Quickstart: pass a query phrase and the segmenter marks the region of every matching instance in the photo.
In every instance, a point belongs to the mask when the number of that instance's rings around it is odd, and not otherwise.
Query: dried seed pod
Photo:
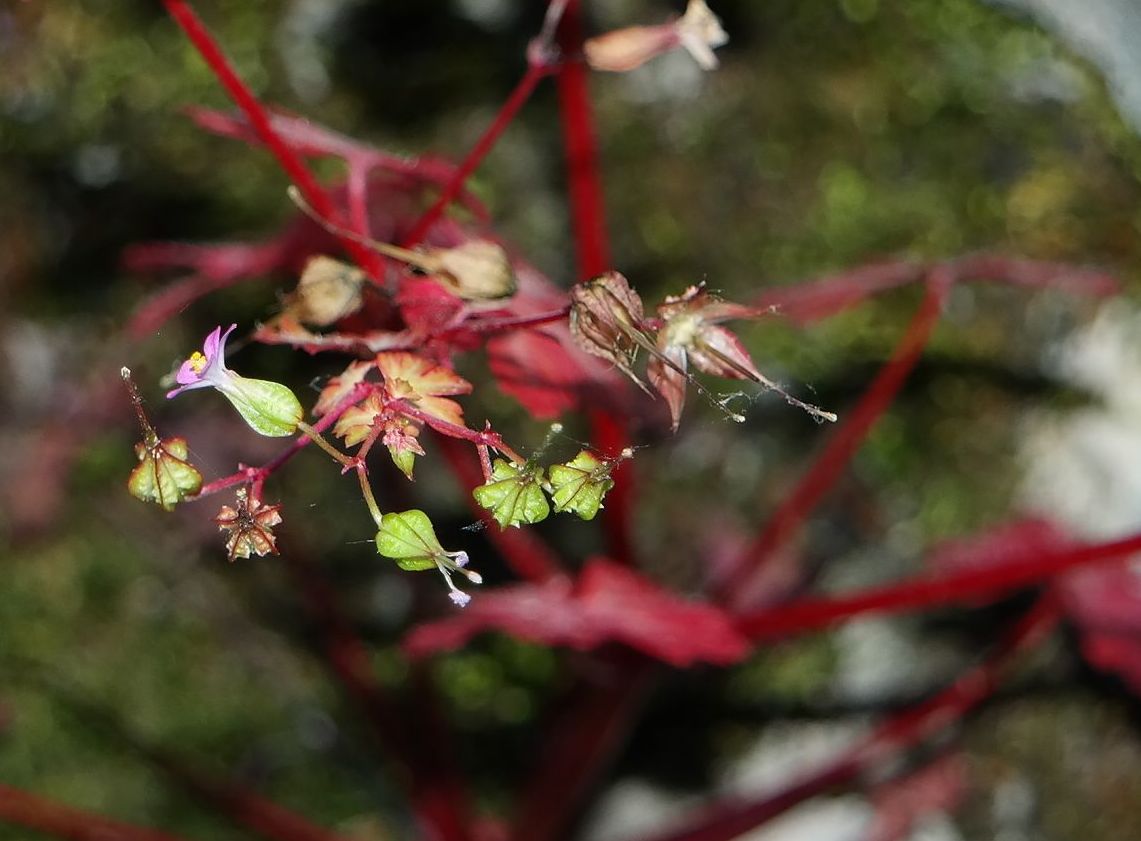
[[[277,555],[276,539],[272,529],[281,523],[280,505],[266,505],[256,498],[251,499],[245,487],[237,490],[235,508],[224,504],[215,519],[220,530],[228,533],[226,547],[229,559],[232,563],[238,558],[248,558],[253,554],[260,556],[272,553]]]
[[[365,279],[364,273],[351,265],[320,254],[310,259],[304,269],[294,292],[286,302],[285,312],[293,316],[301,323],[316,327],[325,327],[358,310],[363,302],[361,292]]]
[[[645,391],[644,386],[632,369],[639,347],[652,347],[652,341],[643,326],[644,310],[642,301],[623,275],[616,271],[609,271],[574,287],[571,292],[570,331],[575,342],[586,352],[611,362]]]

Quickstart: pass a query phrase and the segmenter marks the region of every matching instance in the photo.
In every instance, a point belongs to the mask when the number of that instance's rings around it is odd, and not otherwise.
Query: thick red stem
[[[428,836],[446,841],[463,841],[469,837],[468,795],[447,754],[447,740],[439,732],[444,726],[437,715],[426,713],[435,706],[427,683],[421,680],[414,685],[419,696],[416,704],[417,714],[412,717],[405,715],[375,678],[368,649],[344,616],[336,593],[317,566],[291,553],[285,555],[299,593],[320,631],[325,663],[348,697],[353,701],[368,724],[381,755],[395,763],[398,781],[409,788],[413,810]]]
[[[795,488],[783,501],[760,534],[743,553],[735,569],[730,572],[721,590],[735,609],[749,608],[755,579],[764,563],[788,543],[820,500],[829,490],[865,439],[875,422],[889,406],[920,357],[939,316],[949,288],[949,282],[943,274],[929,281],[927,295],[890,359],[883,367],[855,407],[846,414],[821,453]]]
[[[257,135],[273,154],[286,174],[301,192],[308,204],[324,219],[343,227],[340,215],[327,193],[323,190],[298,154],[279,134],[274,128],[269,114],[238,75],[213,36],[184,0],[163,0],[167,11],[183,30],[235,103],[242,111]],[[377,254],[348,237],[339,237],[343,247],[376,282],[383,280],[383,263]],[[357,232],[364,236],[367,232]]]
[[[607,233],[604,195],[592,106],[587,81],[587,68],[582,62],[573,58],[581,54],[584,39],[580,0],[567,0],[557,32],[557,40],[564,59],[556,77],[568,177],[568,187],[579,280],[587,280],[611,268],[610,246]],[[612,475],[615,484],[608,495],[603,522],[608,538],[610,557],[625,563],[632,563],[633,542],[630,535],[631,507],[635,494],[633,466],[629,464],[617,466]],[[627,429],[621,419],[605,412],[591,412],[592,442],[606,457],[616,457],[629,443]]]
[[[840,786],[852,783],[879,762],[893,756],[957,722],[994,692],[1002,675],[1017,655],[1040,642],[1055,625],[1059,617],[1058,606],[1052,596],[1045,596],[1021,619],[984,663],[963,673],[952,685],[929,700],[882,723],[872,734],[822,769],[804,776],[783,789],[755,800],[727,800],[707,808],[704,814],[682,830],[664,833],[641,841],[729,841],[769,821],[808,799]]]
[[[627,736],[633,720],[653,683],[656,665],[647,660],[632,661],[624,654],[611,660],[601,659],[592,665],[598,675],[597,682],[584,680],[575,688],[561,714],[548,729],[548,740],[541,750],[537,767],[522,798],[519,814],[511,836],[512,841],[552,841],[563,836],[566,827],[573,819],[599,773],[605,768]]]
[[[558,44],[566,60],[560,65],[557,77],[557,86],[568,177],[572,224],[574,232],[579,280],[586,280],[611,268],[610,248],[606,227],[605,207],[592,105],[587,82],[587,68],[582,62],[571,58],[581,53],[583,38],[581,7],[579,0],[568,0],[557,33]]]
[[[1066,571],[1088,564],[1118,560],[1141,551],[1141,533],[1119,540],[1044,554],[1039,549],[1031,548],[1023,558],[1016,557],[999,566],[971,570],[928,580],[919,580],[867,590],[850,596],[804,600],[773,609],[750,613],[738,618],[737,627],[753,640],[771,639],[823,628],[857,615],[896,613],[949,604],[994,599],[1023,587],[1044,581]]]

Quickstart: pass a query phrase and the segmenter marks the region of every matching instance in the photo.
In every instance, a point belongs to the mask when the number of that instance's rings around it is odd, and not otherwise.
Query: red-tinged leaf
[[[561,340],[545,329],[510,332],[490,339],[486,346],[490,370],[502,391],[517,400],[534,417],[541,420],[554,418],[579,406],[587,380],[586,372]]]
[[[332,409],[349,395],[355,387],[364,381],[370,371],[375,368],[375,362],[368,360],[358,360],[350,363],[343,373],[330,379],[322,390],[312,410],[313,415],[319,417]]]
[[[414,405],[421,413],[457,426],[463,426],[463,410],[459,404],[445,396],[471,393],[472,385],[449,368],[414,354],[405,352],[379,353],[376,359],[377,366],[384,378],[385,387],[389,397],[394,400],[405,400]]]
[[[610,641],[619,641],[679,668],[701,662],[728,664],[742,659],[748,652],[748,644],[734,629],[727,615],[713,606],[684,600],[652,583],[628,568],[600,558],[589,562],[575,585],[560,577],[541,584],[517,585],[484,595],[462,615],[418,627],[405,640],[406,647],[413,656],[457,648],[474,635],[487,630],[499,630],[521,639],[590,651]]]
[[[128,272],[155,273],[176,270],[190,270],[203,277],[212,280],[228,280],[253,276],[267,272],[276,267],[281,256],[279,242],[272,240],[267,242],[243,243],[205,243],[147,242],[128,246],[121,255],[121,263]]]
[[[1120,282],[1110,273],[1099,269],[1070,264],[1014,258],[992,254],[975,254],[951,261],[957,276],[964,281],[988,281],[1035,289],[1054,289],[1069,293],[1105,297],[1113,295],[1120,291]]]
[[[876,787],[871,795],[876,810],[873,822],[864,835],[862,841],[906,841],[919,823],[934,814],[952,812],[961,806],[968,792],[968,767],[963,755],[951,755],[900,778]]]
[[[394,396],[410,399],[421,396],[437,396],[469,394],[472,390],[472,385],[449,368],[414,354],[405,352],[379,353],[376,359],[377,366],[387,383],[402,381],[404,392]]]
[[[857,304],[878,293],[920,281],[925,275],[927,267],[922,264],[909,261],[891,261],[864,266],[836,274],[777,288],[765,290],[753,302],[758,307],[772,307],[782,316],[798,323],[807,323],[834,315]]]
[[[469,308],[465,302],[432,279],[407,276],[402,279],[395,300],[408,327],[414,333],[428,337],[454,327],[465,315]]]

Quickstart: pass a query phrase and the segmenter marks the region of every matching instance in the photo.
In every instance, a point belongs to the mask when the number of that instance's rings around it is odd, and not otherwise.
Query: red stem
[[[648,660],[631,661],[624,652],[618,656],[593,662],[589,668],[597,670],[597,682],[581,681],[571,694],[561,715],[547,727],[548,738],[540,753],[536,769],[527,786],[511,836],[512,841],[550,841],[562,837],[566,826],[578,812],[582,801],[600,772],[609,762],[625,739],[634,718],[653,683],[655,664]]]
[[[41,833],[72,841],[182,841],[178,836],[157,830],[135,826],[63,805],[36,795],[0,783],[0,821],[20,826]]]
[[[682,830],[664,833],[641,841],[729,841],[782,814],[805,800],[856,780],[878,762],[898,753],[958,721],[994,692],[1002,675],[1017,655],[1041,641],[1055,625],[1059,617],[1058,607],[1052,596],[1044,596],[1020,620],[985,662],[963,673],[952,685],[929,700],[884,722],[868,737],[824,768],[803,777],[778,792],[749,801],[727,800],[707,808],[704,815]]]
[[[422,241],[435,222],[439,220],[446,209],[461,193],[467,181],[490,151],[521,108],[528,100],[540,80],[551,73],[552,69],[544,65],[530,64],[526,72],[499,111],[492,122],[467,155],[435,201],[416,223],[402,244],[406,247],[410,247]]]
[[[754,640],[770,639],[822,628],[857,615],[896,613],[952,603],[995,598],[1019,588],[1040,582],[1079,566],[1120,559],[1141,551],[1141,533],[1119,540],[1047,553],[1033,547],[1000,566],[971,570],[930,580],[918,580],[867,590],[850,596],[803,600],[785,606],[743,615],[737,623],[738,629]]]
[[[451,766],[445,747],[447,740],[438,734],[442,726],[436,715],[426,716],[423,711],[433,708],[425,683],[417,684],[419,697],[415,716],[406,716],[375,679],[368,649],[343,615],[336,593],[318,567],[288,552],[285,557],[299,593],[320,631],[325,664],[368,723],[381,754],[396,765],[398,781],[409,786],[413,810],[422,823],[427,837],[457,841],[469,838],[468,796],[459,777]]]
[[[568,184],[578,266],[579,280],[586,280],[611,268],[610,247],[605,223],[606,215],[592,105],[588,88],[586,67],[581,61],[565,60],[558,69],[557,87],[568,175]],[[578,56],[582,51],[583,32],[580,0],[568,0],[557,33],[557,40],[563,56]]]
[[[777,509],[764,529],[744,552],[722,588],[725,597],[738,610],[749,607],[761,565],[788,543],[823,496],[827,493],[867,436],[872,426],[888,407],[917,363],[938,319],[949,288],[948,276],[942,273],[929,282],[926,296],[892,355],[852,411],[845,416],[809,470]]]
[[[611,268],[610,246],[607,233],[604,195],[592,106],[587,80],[587,67],[580,61],[565,59],[558,70],[557,87],[568,175],[568,185],[579,281],[587,280]],[[635,497],[633,465],[623,463],[611,473],[615,484],[609,493],[603,517],[611,557],[620,562],[632,563],[633,543],[630,533],[632,503]],[[614,457],[629,444],[628,432],[621,419],[605,412],[591,412],[592,442],[606,457]],[[564,58],[581,55],[583,36],[581,0],[568,0],[556,33],[558,44]]]
[[[167,11],[183,30],[234,102],[242,111],[257,135],[271,151],[291,181],[295,184],[311,207],[322,217],[335,224],[343,226],[340,215],[330,198],[317,182],[301,158],[273,127],[269,114],[237,74],[217,42],[194,12],[184,0],[162,0]],[[340,237],[343,247],[377,283],[383,279],[383,264],[378,255],[349,238]]]

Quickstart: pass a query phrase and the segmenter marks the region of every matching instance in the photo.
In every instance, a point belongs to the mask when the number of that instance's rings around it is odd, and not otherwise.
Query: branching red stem
[[[652,661],[621,662],[629,659],[624,651],[620,657],[602,658],[592,666],[601,676],[596,683],[583,679],[570,695],[562,712],[549,726],[547,740],[539,755],[536,770],[523,795],[519,814],[511,836],[512,841],[552,841],[562,836],[594,781],[607,765],[624,740],[653,682],[656,670]]]
[[[279,469],[313,441],[308,435],[298,434],[283,451],[260,467],[243,467],[234,473],[208,483],[191,500],[197,500],[239,484],[252,483],[255,497],[260,497],[261,487],[267,478]],[[335,424],[338,419],[350,408],[366,396],[374,386],[370,383],[361,383],[311,426],[315,432],[323,432]]]
[[[1059,574],[1085,565],[1121,559],[1141,551],[1141,533],[1119,540],[1046,553],[1032,547],[1021,557],[1012,553],[1011,560],[999,566],[976,569],[927,580],[915,580],[889,586],[869,589],[849,596],[804,600],[768,610],[754,612],[740,617],[737,627],[753,640],[766,640],[822,628],[858,615],[896,613],[943,605],[996,598],[1020,588],[1047,580]]]
[[[238,75],[217,42],[196,14],[184,0],[163,0],[167,11],[183,30],[235,103],[242,111],[258,136],[271,151],[286,174],[302,193],[308,203],[323,217],[339,224],[341,218],[330,198],[318,183],[301,158],[273,127],[269,114]],[[344,248],[376,282],[383,280],[383,264],[378,255],[353,240],[342,237],[341,242]]]
[[[467,794],[441,746],[447,741],[437,736],[425,741],[418,732],[425,721],[420,715],[410,718],[404,715],[375,678],[368,649],[345,617],[335,591],[317,566],[292,553],[286,553],[286,560],[295,582],[295,588],[320,631],[325,664],[368,723],[380,755],[397,765],[397,781],[409,786],[413,809],[431,837],[461,841],[468,837]],[[428,692],[421,686],[421,697],[417,707],[427,703]],[[442,726],[433,718],[434,727]]]
[[[610,244],[607,232],[604,195],[591,100],[587,80],[587,67],[580,61],[567,58],[558,69],[557,85],[579,280],[587,280],[611,268]],[[609,493],[603,517],[611,557],[623,563],[632,563],[633,542],[630,535],[631,507],[635,493],[633,465],[623,463],[611,473],[615,484]],[[592,443],[601,452],[612,457],[629,445],[629,436],[623,419],[601,411],[591,412]],[[556,34],[558,45],[564,57],[580,56],[584,37],[580,0],[567,0]]]
[[[776,817],[806,800],[839,786],[851,783],[877,763],[894,755],[958,721],[994,692],[1003,673],[1019,654],[1039,643],[1057,623],[1060,611],[1052,596],[1043,597],[1025,614],[984,663],[963,673],[951,686],[926,702],[885,721],[869,736],[825,767],[807,775],[778,791],[754,800],[726,800],[706,808],[704,814],[684,829],[661,834],[641,841],[729,841]]]
[[[789,541],[824,495],[829,490],[864,440],[875,422],[888,407],[919,359],[939,316],[949,288],[949,281],[945,274],[931,280],[924,300],[892,355],[853,409],[844,415],[822,451],[797,485],[776,510],[761,533],[742,554],[737,566],[728,576],[722,591],[734,609],[748,608],[753,582],[761,565]]]

